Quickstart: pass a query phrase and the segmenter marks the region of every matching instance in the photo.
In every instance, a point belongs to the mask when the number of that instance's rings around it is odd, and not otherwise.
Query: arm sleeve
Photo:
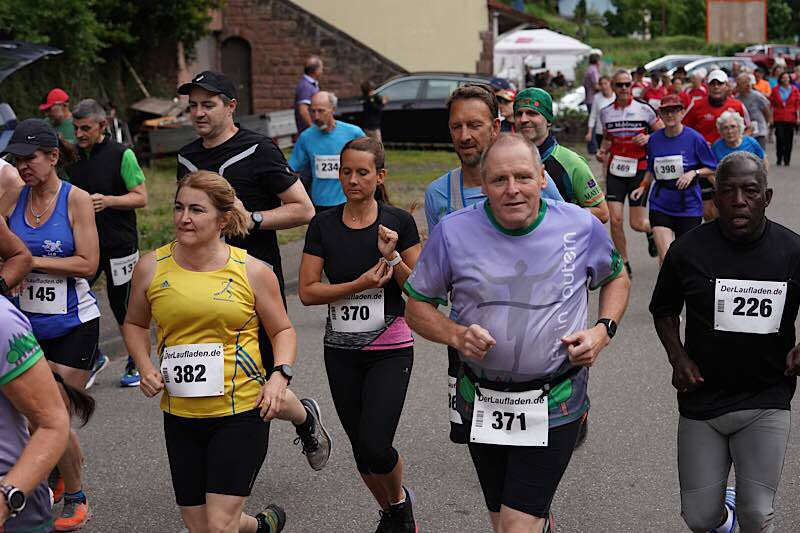
[[[262,142],[259,146],[256,152],[258,156],[259,166],[259,177],[267,190],[276,195],[283,193],[298,180],[297,176],[289,166],[283,154],[271,139]]]
[[[751,141],[750,143],[755,154],[756,155],[763,160],[764,159],[766,154],[765,153],[763,149],[757,141],[751,137],[750,136]]]
[[[405,211],[402,212],[403,217],[400,222],[398,241],[396,247],[397,252],[402,252],[419,243],[420,239],[415,219],[414,219],[413,215]]]
[[[3,340],[0,344],[0,386],[5,385],[20,376],[34,365],[43,355],[42,350],[32,332],[29,321],[17,309],[7,311],[11,319],[5,323],[10,326],[7,331],[2,334]]]
[[[684,298],[680,281],[678,275],[676,246],[671,246],[660,269],[656,284],[652,295],[649,310],[654,317],[659,317],[678,316],[683,308]]]
[[[310,222],[306,234],[303,252],[312,255],[324,258],[325,257],[324,248],[322,241],[319,220],[319,216],[315,215],[313,219]]]
[[[121,174],[126,187],[129,191],[145,182],[145,177],[134,153],[129,147],[123,153],[121,165]]]
[[[428,234],[432,233],[433,229],[439,222],[438,206],[436,205],[435,192],[432,185],[426,189],[424,202],[424,206],[428,230]]]
[[[590,290],[597,289],[618,276],[623,267],[623,259],[614,246],[604,225],[594,216],[590,215],[591,228],[587,252],[589,256],[587,263],[587,274],[590,280],[589,286]]]
[[[695,153],[700,165],[700,166],[708,168],[712,170],[716,170],[717,164],[717,158],[704,138],[698,134],[695,137]]]
[[[302,172],[309,168],[309,160],[305,151],[304,142],[304,138],[302,134],[298,137],[291,154],[288,163],[292,170],[296,172]]]
[[[444,224],[437,224],[422,251],[415,267],[404,286],[405,292],[413,299],[426,302],[435,305],[447,305],[448,294],[451,288],[451,281],[452,277],[450,263],[444,233]]]
[[[601,203],[605,198],[601,187],[593,175],[590,168],[584,159],[578,156],[571,171],[572,175],[571,180],[578,202],[581,207],[592,207]]]

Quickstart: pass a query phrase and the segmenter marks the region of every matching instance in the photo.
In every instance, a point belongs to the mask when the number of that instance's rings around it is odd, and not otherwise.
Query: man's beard
[[[330,129],[329,125],[325,122],[315,122],[316,126],[322,131],[327,131]]]
[[[464,156],[459,151],[457,154],[460,160],[463,167],[477,167],[480,163],[482,151],[477,151],[474,155]]]

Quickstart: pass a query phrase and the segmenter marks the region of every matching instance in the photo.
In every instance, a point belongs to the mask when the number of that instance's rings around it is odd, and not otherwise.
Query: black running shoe
[[[646,232],[646,236],[648,244],[648,252],[651,257],[658,257],[658,250],[654,238],[653,232]]]
[[[394,524],[392,512],[391,508],[379,511],[380,517],[379,523],[375,533],[392,533]]]
[[[392,521],[394,524],[394,531],[398,533],[418,533],[418,529],[413,514],[413,506],[415,503],[415,496],[413,490],[409,489],[404,486],[403,488],[406,496],[405,502],[398,504],[394,504],[390,506],[390,511],[392,515]]]

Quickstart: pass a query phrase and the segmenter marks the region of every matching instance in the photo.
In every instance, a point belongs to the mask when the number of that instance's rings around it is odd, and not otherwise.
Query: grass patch
[[[449,151],[395,150],[387,150],[387,187],[392,203],[403,208],[423,205],[425,188],[431,181],[459,164],[456,153]],[[147,207],[137,211],[140,248],[143,252],[149,251],[174,239],[174,230],[172,222],[172,213],[176,181],[176,166],[174,159],[155,160],[150,167],[145,169],[149,199]],[[279,244],[284,244],[304,238],[306,226],[277,231]]]

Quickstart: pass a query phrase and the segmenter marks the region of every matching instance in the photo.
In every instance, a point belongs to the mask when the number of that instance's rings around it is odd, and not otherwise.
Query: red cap
[[[48,109],[56,104],[64,104],[69,101],[69,97],[67,93],[63,90],[59,88],[53,88],[48,94],[46,103],[40,105],[39,109],[43,111]]]
[[[676,107],[685,108],[684,104],[679,95],[675,94],[668,94],[661,99],[660,105],[659,109],[663,108]]]

